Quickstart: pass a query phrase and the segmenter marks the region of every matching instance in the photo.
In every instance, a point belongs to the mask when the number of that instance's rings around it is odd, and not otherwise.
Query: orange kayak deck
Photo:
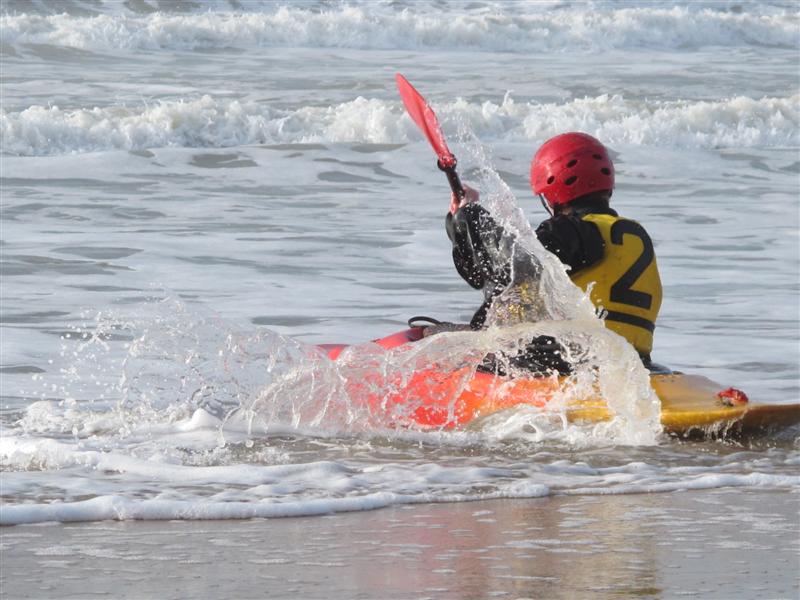
[[[432,368],[416,372],[402,381],[389,382],[376,373],[376,381],[371,381],[369,375],[350,382],[351,395],[368,404],[375,415],[388,413],[397,417],[397,424],[437,428],[464,427],[478,419],[500,411],[524,405],[546,409],[566,383],[561,377],[539,377],[508,379],[466,368],[445,372]],[[800,423],[800,404],[766,404],[748,403],[732,406],[723,403],[717,395],[725,388],[706,377],[679,373],[650,375],[651,386],[661,402],[661,422],[666,433],[689,437],[750,435],[789,427]],[[566,406],[559,406],[570,422],[600,422],[610,420],[613,415],[600,396],[570,401]],[[391,335],[375,342],[387,349],[417,341],[422,335],[414,329]],[[321,347],[331,359],[337,359],[345,345],[326,345]]]

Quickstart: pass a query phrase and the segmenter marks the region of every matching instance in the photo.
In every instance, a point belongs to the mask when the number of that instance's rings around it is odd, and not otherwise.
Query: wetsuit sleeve
[[[458,272],[465,281],[475,289],[486,289],[488,285],[493,288],[508,285],[509,257],[498,256],[497,249],[501,247],[506,234],[483,207],[477,204],[468,204],[457,211],[455,216],[448,213],[446,217],[446,230],[453,247],[452,252],[454,264]]]
[[[484,326],[489,308],[494,297],[502,291],[509,281],[510,261],[499,256],[497,250],[507,235],[484,208],[477,204],[468,204],[457,211],[455,216],[448,213],[446,217],[446,230],[453,247],[452,254],[455,267],[462,278],[473,288],[483,290],[485,300],[472,317],[470,324],[471,328],[477,330]]]
[[[447,234],[452,244],[452,256],[455,267],[460,276],[471,286],[476,289],[481,289],[484,284],[484,277],[477,265],[477,260],[470,241],[469,229],[462,219],[456,219],[449,212],[446,217],[446,228]]]
[[[547,250],[558,257],[568,268],[570,275],[590,266],[602,259],[604,251],[604,243],[599,230],[595,224],[571,215],[558,215],[541,223],[536,231],[537,238]]]
[[[453,246],[453,260],[459,274],[473,287],[483,291],[485,300],[471,320],[472,329],[479,329],[484,326],[487,317],[487,313],[495,298],[510,286],[538,280],[541,272],[541,267],[537,259],[518,244],[516,237],[508,232],[492,218],[488,211],[478,204],[468,204],[457,211],[456,216],[446,215],[446,229]]]

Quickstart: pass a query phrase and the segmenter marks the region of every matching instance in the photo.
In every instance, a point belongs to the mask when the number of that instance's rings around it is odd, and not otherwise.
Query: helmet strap
[[[539,194],[539,198],[543,207],[548,213],[551,217],[555,215],[554,214],[553,210],[547,202],[543,194]]]

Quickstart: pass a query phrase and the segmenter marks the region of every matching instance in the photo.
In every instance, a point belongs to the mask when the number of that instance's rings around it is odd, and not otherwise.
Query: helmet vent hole
[[[578,177],[576,176],[572,176],[570,177],[564,181],[564,184],[568,186],[572,185],[577,181]]]
[[[578,162],[577,159],[574,159],[570,161],[566,164],[567,168],[571,168],[575,166],[577,163]]]
[[[550,176],[549,178],[548,176],[547,183],[548,185],[552,184],[555,180],[555,178],[554,176]]]
[[[593,154],[593,158],[597,160],[602,160],[602,156],[599,154]]]
[[[601,173],[607,176],[611,176],[611,172],[608,168],[604,167],[602,168],[601,169]]]

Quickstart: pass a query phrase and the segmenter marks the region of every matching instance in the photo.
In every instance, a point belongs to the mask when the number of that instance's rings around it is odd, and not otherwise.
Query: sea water
[[[361,345],[342,366],[323,358],[314,344],[336,342],[359,344],[400,329],[413,314],[466,322],[482,299],[455,274],[443,222],[450,194],[429,147],[405,113],[394,86],[394,74],[401,71],[426,95],[442,121],[464,179],[513,216],[522,208],[533,227],[546,216],[528,188],[529,159],[540,143],[559,132],[581,129],[608,144],[618,170],[613,206],[646,226],[654,241],[666,296],[655,335],[655,361],[744,389],[755,402],[787,403],[800,401],[799,334],[800,13],[793,2],[443,2],[168,2],[160,0],[32,2],[4,1],[0,20],[2,171],[2,341],[0,440],[2,523],[115,519],[202,519],[312,515],[404,504],[561,495],[622,494],[731,487],[762,490],[800,489],[797,431],[751,443],[675,441],[659,433],[652,392],[639,384],[644,373],[577,308],[581,295],[560,294],[562,322],[532,326],[599,340],[593,361],[605,369],[605,392],[617,415],[612,426],[580,426],[524,408],[466,430],[424,430],[360,407],[342,381],[359,373],[406,374],[427,360],[458,367],[491,339],[446,336],[403,358]]]

